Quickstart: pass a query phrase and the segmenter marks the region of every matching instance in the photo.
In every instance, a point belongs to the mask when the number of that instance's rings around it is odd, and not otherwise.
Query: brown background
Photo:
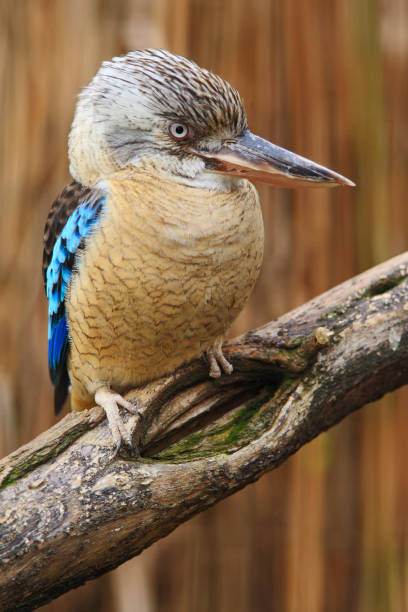
[[[158,45],[187,56],[231,81],[244,97],[252,131],[355,179],[358,188],[291,192],[259,186],[265,215],[266,251],[263,271],[250,304],[235,325],[233,333],[261,324],[362,270],[408,248],[408,3],[404,0],[152,0],[0,0],[0,446],[3,455],[52,424],[52,392],[46,365],[46,304],[40,275],[43,225],[52,200],[69,178],[66,154],[66,140],[77,94],[96,71],[101,61],[134,48]],[[408,429],[407,388],[366,408],[300,451],[284,466],[185,525],[141,555],[109,575],[54,601],[49,610],[165,612],[288,612],[353,611],[376,612],[408,610]]]

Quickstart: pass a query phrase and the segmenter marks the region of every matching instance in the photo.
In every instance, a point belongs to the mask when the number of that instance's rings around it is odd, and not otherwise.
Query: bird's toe
[[[231,374],[233,370],[232,364],[227,360],[222,351],[222,343],[221,339],[217,339],[213,346],[208,349],[205,353],[207,359],[210,367],[209,376],[215,378],[219,378],[223,372],[227,374]]]
[[[119,406],[124,408],[133,414],[137,414],[141,418],[141,414],[137,408],[130,402],[124,399],[120,394],[112,392],[108,387],[101,387],[95,394],[95,402],[104,409],[107,418],[110,431],[115,447],[114,458],[118,455],[124,443],[132,454],[136,456],[138,452],[133,443],[132,436],[127,429],[125,424],[119,413]]]

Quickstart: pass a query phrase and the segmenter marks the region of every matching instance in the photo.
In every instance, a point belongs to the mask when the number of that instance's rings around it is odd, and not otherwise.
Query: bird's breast
[[[258,276],[263,254],[263,225],[257,193],[253,186],[245,181],[234,190],[222,192],[200,189],[159,177],[147,175],[134,178],[118,178],[110,181],[106,207],[99,226],[89,240],[78,264],[78,273],[73,279],[67,299],[68,324],[71,338],[70,376],[86,378],[84,361],[97,379],[121,389],[161,375],[196,356],[211,345],[216,337],[223,334],[243,307]],[[83,382],[88,387],[94,383]]]

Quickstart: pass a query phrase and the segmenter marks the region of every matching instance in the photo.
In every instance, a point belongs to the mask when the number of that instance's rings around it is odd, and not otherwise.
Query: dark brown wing
[[[85,187],[78,182],[74,181],[65,187],[53,203],[47,218],[44,231],[44,244],[42,270],[45,289],[46,287],[46,273],[51,260],[54,246],[64,227],[68,219],[76,208],[91,194],[91,188]]]
[[[52,299],[52,289],[57,289],[57,293],[61,291],[61,286],[63,282],[63,268],[72,269],[75,254],[66,251],[66,239],[60,244],[66,255],[65,261],[60,261],[61,265],[56,278],[49,289],[49,318],[48,347],[49,367],[51,378],[55,388],[54,401],[54,407],[56,415],[62,409],[68,393],[69,379],[66,363],[68,348],[68,341],[63,299],[50,307],[50,299]],[[63,188],[63,190],[53,203],[47,219],[44,231],[44,244],[42,269],[45,288],[47,293],[47,271],[52,261],[54,248],[69,219],[74,212],[85,200],[91,196],[92,190],[75,181]]]

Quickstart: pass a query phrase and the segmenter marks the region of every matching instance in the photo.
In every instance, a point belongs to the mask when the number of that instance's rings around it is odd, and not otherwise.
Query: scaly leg
[[[220,377],[222,373],[221,369],[227,374],[231,374],[233,370],[232,364],[227,360],[223,354],[222,349],[222,344],[223,338],[219,336],[214,342],[213,346],[206,350],[205,354],[210,366],[209,376],[215,378]]]
[[[110,431],[115,445],[115,457],[118,453],[123,442],[136,454],[136,451],[133,445],[132,438],[119,414],[119,405],[131,413],[139,416],[141,420],[141,413],[132,403],[126,400],[119,394],[112,391],[106,386],[99,388],[95,394],[95,400],[96,404],[102,407],[106,414]]]

